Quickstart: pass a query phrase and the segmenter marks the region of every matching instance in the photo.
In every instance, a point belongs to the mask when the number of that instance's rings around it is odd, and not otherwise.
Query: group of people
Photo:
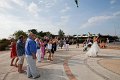
[[[87,51],[86,55],[91,57],[95,57],[99,55],[97,54],[100,53],[100,48],[105,48],[107,44],[108,46],[109,42],[109,39],[107,37],[106,41],[101,41],[100,36],[97,36],[93,37],[93,39],[87,38],[88,39],[83,42],[83,47],[84,45],[83,51]],[[87,52],[88,47],[90,47],[90,48]],[[91,42],[91,40],[92,40],[92,41]]]
[[[68,38],[64,39],[66,38],[62,39],[61,38],[58,42],[58,46],[61,47],[61,50],[63,46],[66,50],[67,52],[69,49],[69,39]]]
[[[37,38],[36,39],[36,35],[34,33],[30,32],[27,39],[24,38],[24,36],[20,35],[16,43],[15,39],[12,39],[11,46],[11,64],[9,65],[18,67],[18,72],[20,73],[24,73],[25,71],[23,69],[24,57],[26,57],[27,65],[27,77],[29,78],[31,77],[35,79],[36,78],[40,77],[40,75],[37,69],[36,65],[36,61],[40,62],[44,60],[45,52],[47,51],[49,54],[47,59],[50,61],[53,61],[54,57],[54,52],[56,51],[57,47],[57,42],[58,40],[56,38],[52,39],[48,39],[44,40]],[[13,64],[14,60],[15,60],[15,64]],[[16,60],[14,59],[16,58]]]
[[[21,35],[21,36],[19,36],[19,38],[17,42],[15,41],[15,39],[13,39],[11,40],[11,45],[10,46],[11,46],[11,54],[10,57],[11,57],[11,63],[10,66],[15,66],[18,67],[18,72],[21,73],[25,71],[22,70],[23,62],[24,62],[24,55],[25,55],[25,44],[24,44],[24,36]],[[14,60],[15,60],[15,64],[13,64]],[[15,59],[16,59],[16,60]]]
[[[13,39],[12,38],[11,47],[12,47],[11,50],[11,64],[9,65],[18,67],[18,72],[21,73],[26,72],[23,69],[24,57],[26,57],[27,65],[27,76],[28,78],[33,77],[34,79],[40,77],[40,75],[37,69],[36,64],[36,59],[39,63],[40,62],[44,60],[44,57],[47,51],[48,55],[47,60],[52,61],[54,60],[54,53],[57,49],[58,46],[62,48],[64,44],[65,49],[68,50],[69,50],[69,40],[68,38],[63,40],[58,40],[57,38],[51,39],[47,39],[43,40],[35,37],[37,36],[34,33],[30,32],[27,39],[23,38],[25,37],[21,35],[18,39],[17,42]],[[87,51],[86,55],[92,57],[94,57],[98,55],[99,49],[98,43],[99,37],[94,37],[93,40],[93,44],[91,44],[91,48]],[[79,48],[79,40],[76,40],[76,48]],[[87,38],[86,44],[84,46],[88,44],[90,44],[90,40],[88,39]],[[15,64],[13,64],[14,60],[15,60]],[[14,59],[16,58],[16,60]]]

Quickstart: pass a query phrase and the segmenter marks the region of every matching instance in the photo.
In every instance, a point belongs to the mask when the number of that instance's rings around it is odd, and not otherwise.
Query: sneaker
[[[29,76],[27,77],[30,78],[33,76],[31,75]]]
[[[40,75],[39,75],[37,76],[32,78],[35,79],[40,77]]]

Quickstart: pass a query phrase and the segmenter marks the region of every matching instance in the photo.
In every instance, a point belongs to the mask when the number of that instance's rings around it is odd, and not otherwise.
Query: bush
[[[0,51],[6,50],[6,46],[7,48],[10,44],[10,41],[6,39],[2,39],[1,41],[0,39]]]
[[[0,43],[0,51],[2,51],[6,49],[7,45],[4,43]]]

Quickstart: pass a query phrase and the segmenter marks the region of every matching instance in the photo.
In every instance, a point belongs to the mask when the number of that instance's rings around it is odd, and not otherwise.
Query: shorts
[[[54,48],[52,48],[51,51],[52,54],[54,54]]]
[[[18,59],[18,64],[23,64],[24,60],[24,55],[22,56],[18,56],[19,60]]]
[[[48,49],[48,53],[51,53],[51,49]]]

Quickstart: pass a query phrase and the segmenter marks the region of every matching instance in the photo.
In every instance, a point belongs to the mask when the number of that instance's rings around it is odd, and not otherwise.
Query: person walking
[[[76,48],[79,48],[79,39],[77,37],[76,44]]]
[[[39,38],[36,38],[35,41],[36,41],[37,51],[36,55],[38,62],[41,62],[41,51],[40,46],[40,42]]]
[[[63,41],[64,47],[66,50],[66,41],[65,37]]]
[[[52,41],[50,39],[47,45],[47,49],[49,54],[48,56],[48,60],[52,61],[51,60],[52,48]]]
[[[17,58],[16,47],[16,43],[15,39],[11,39],[11,46],[10,44],[11,48],[11,52],[10,56],[11,58],[11,62],[10,66],[16,66],[17,68],[18,56]],[[16,58],[15,64],[13,64],[13,63]]]
[[[61,50],[64,44],[62,38],[60,40],[60,44],[59,44],[61,48]]]
[[[26,71],[22,70],[22,68],[24,61],[25,47],[24,38],[25,37],[21,35],[21,37],[20,35],[16,45],[17,53],[18,59],[19,57],[18,64],[18,72],[21,73],[25,72]]]
[[[45,50],[45,45],[43,40],[41,40],[41,45],[40,43],[41,49],[41,59],[44,60]]]
[[[28,36],[28,39],[26,41],[25,48],[25,52],[27,63],[27,76],[28,78],[32,77],[33,79],[41,77],[40,76],[40,75],[37,69],[36,64],[36,53],[37,51],[36,42],[34,41],[36,37],[35,38],[36,35],[34,33],[30,32]]]
[[[66,46],[65,47],[67,52],[69,49],[69,41],[67,37],[66,42]]]
[[[51,55],[51,61],[53,61],[55,49],[55,42],[56,41],[52,40],[52,44]]]

